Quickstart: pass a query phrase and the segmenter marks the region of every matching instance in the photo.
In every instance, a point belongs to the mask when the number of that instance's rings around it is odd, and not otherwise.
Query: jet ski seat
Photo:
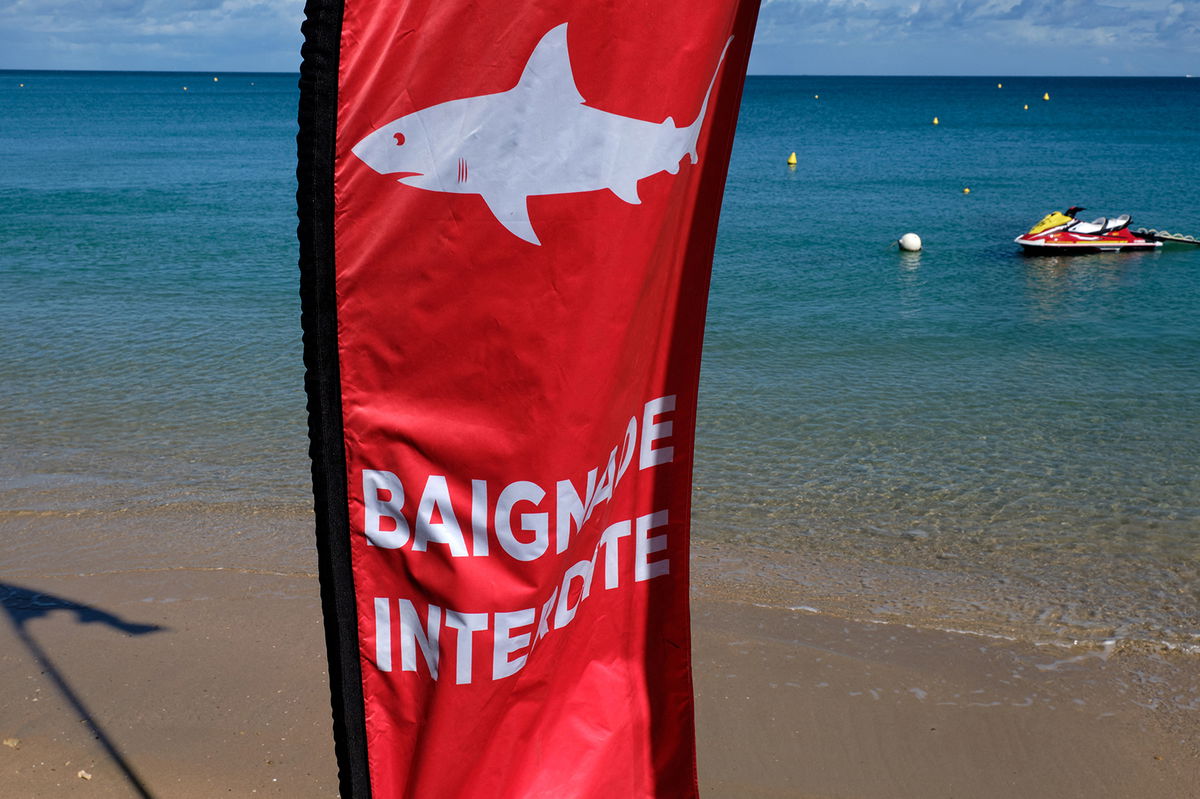
[[[1089,223],[1080,221],[1068,226],[1068,230],[1075,233],[1084,234],[1098,234],[1105,230],[1109,220],[1105,217],[1101,217]]]
[[[1106,232],[1115,232],[1124,229],[1130,224],[1131,218],[1129,214],[1124,214],[1114,219],[1109,220],[1103,231]]]

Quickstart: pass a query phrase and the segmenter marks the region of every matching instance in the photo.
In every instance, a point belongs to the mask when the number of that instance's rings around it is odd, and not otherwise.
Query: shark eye
[[[398,132],[393,135],[393,137],[397,146],[402,146],[405,142],[405,138],[403,133]]]

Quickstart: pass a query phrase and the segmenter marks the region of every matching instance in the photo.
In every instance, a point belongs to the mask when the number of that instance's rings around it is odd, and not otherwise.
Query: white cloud
[[[1175,0],[764,0],[755,47],[762,49],[773,66],[785,65],[789,58],[799,67],[782,71],[814,71],[804,53],[815,48],[826,54],[831,47],[858,47],[864,61],[885,62],[884,52],[907,46],[957,52],[961,62],[974,63],[985,57],[992,66],[985,70],[998,73],[1024,71],[1030,57],[1069,68],[1067,56],[1099,65],[1102,56],[1115,55],[1154,65],[1174,74],[1200,71],[1195,63],[1200,49],[1200,3]],[[1011,68],[1004,69],[1005,53]]]
[[[911,3],[894,0],[766,0],[761,8],[759,41],[766,43],[811,39],[831,30],[866,30],[872,38],[891,37],[905,31],[907,35],[933,37],[969,30],[972,35],[1042,41],[1083,34],[1094,41],[1114,39],[1152,41],[1166,37],[1197,37],[1197,5],[1149,0],[920,0]]]
[[[19,68],[178,69],[293,69],[298,66],[303,3],[296,0],[12,0],[0,6],[0,67]]]
[[[763,0],[753,63],[766,72],[921,73],[943,69],[1008,74],[1030,71],[1079,73],[1074,64],[1134,64],[1133,71],[1145,74],[1200,73],[1200,3],[1195,0]],[[111,69],[255,69],[292,70],[298,67],[303,0],[0,0],[0,67]]]

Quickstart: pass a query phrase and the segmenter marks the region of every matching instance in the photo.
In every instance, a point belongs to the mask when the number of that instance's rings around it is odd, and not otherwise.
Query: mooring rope
[[[1174,234],[1164,230],[1160,231],[1155,229],[1138,228],[1132,232],[1155,240],[1168,241],[1200,245],[1200,240],[1195,236],[1190,235]]]

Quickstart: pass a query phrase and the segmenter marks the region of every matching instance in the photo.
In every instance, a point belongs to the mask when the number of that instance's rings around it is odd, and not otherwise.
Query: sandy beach
[[[858,620],[849,604],[823,612],[794,602],[798,592],[819,596],[835,565],[790,564],[796,581],[728,579],[730,554],[700,544],[694,556],[694,639],[701,786],[704,797],[831,799],[990,797],[1192,797],[1200,795],[1200,665],[1195,655],[1135,649],[1040,647],[1004,639],[934,630],[901,621]],[[305,570],[275,573],[237,569],[149,568],[52,575],[25,568],[3,576],[6,622],[0,635],[0,794],[15,797],[332,797],[337,795],[317,580]]]

